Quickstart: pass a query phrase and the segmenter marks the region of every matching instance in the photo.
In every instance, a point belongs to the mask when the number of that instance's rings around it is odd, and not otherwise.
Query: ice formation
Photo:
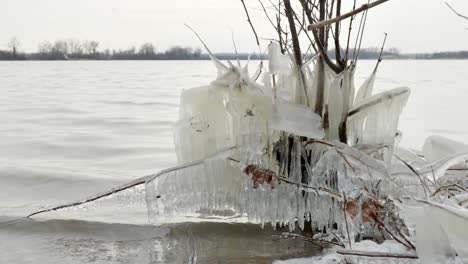
[[[431,136],[426,139],[424,144],[422,148],[422,153],[428,162],[435,162],[439,160],[455,154],[468,153],[468,145],[449,139],[439,136]]]
[[[381,145],[387,146],[373,155],[375,158],[383,160],[389,165],[391,161],[394,148],[395,139],[397,132],[399,117],[408,99],[410,93],[408,88],[397,88],[392,90],[371,96],[362,100],[353,106],[349,112],[348,123],[348,140],[351,145],[356,144]]]
[[[393,144],[399,115],[408,95],[408,89],[400,89],[371,97],[373,80],[364,84],[362,100],[358,105],[354,103],[354,64],[339,75],[326,68],[325,86],[329,127],[327,131],[322,130],[321,118],[311,110],[315,103],[311,95],[315,93],[317,73],[315,69],[310,69],[312,61],[301,69],[296,69],[288,56],[281,54],[277,44],[270,44],[269,72],[265,72],[264,85],[251,80],[246,67],[231,65],[222,67],[217,79],[208,86],[184,91],[181,97],[180,119],[175,127],[175,139],[177,154],[181,164],[204,158],[225,147],[235,146],[236,150],[231,153],[229,163],[226,158],[209,159],[198,165],[157,178],[148,185],[148,196],[161,198],[148,200],[152,215],[183,214],[209,210],[216,211],[231,210],[247,217],[252,222],[288,225],[293,229],[296,223],[302,229],[307,221],[316,229],[325,230],[335,223],[339,233],[344,233],[345,228],[342,210],[343,192],[353,196],[353,189],[365,188],[373,189],[376,184],[383,181],[389,185],[393,182],[384,164],[361,151],[339,142],[339,130],[347,120],[354,137],[350,140],[360,144]],[[382,114],[382,109],[386,109],[391,124],[382,127],[374,112]],[[303,71],[305,87],[298,80],[298,71]],[[371,138],[369,131],[385,135],[380,138]],[[384,148],[386,155],[391,155],[392,146]],[[267,181],[263,177],[271,177]]]

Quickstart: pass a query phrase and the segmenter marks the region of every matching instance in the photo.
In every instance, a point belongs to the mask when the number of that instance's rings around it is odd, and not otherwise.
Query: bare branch
[[[463,15],[455,10],[451,5],[446,2],[444,3],[458,16],[467,20],[468,20],[468,17],[464,15]]]
[[[335,25],[335,32],[334,36],[335,44],[335,58],[337,63],[343,68],[345,66],[341,58],[341,54],[340,43],[339,39],[341,27],[340,29],[340,22],[337,22]],[[337,0],[336,13],[336,17],[339,17],[341,14],[341,0]]]
[[[293,15],[293,11],[289,0],[284,0],[285,9],[289,24],[292,37],[294,54],[295,59],[297,64],[300,66],[302,65],[302,55],[298,38],[297,37],[298,35],[296,29]]]
[[[319,53],[320,51],[321,57],[324,61],[331,69],[337,73],[340,73],[342,70],[342,68],[332,62],[329,57],[323,43],[320,40],[320,38],[317,32],[317,30],[312,31]],[[313,17],[312,16],[312,11],[305,0],[300,0],[300,2],[305,12],[306,16],[308,19],[309,23],[313,23],[315,21]],[[320,94],[317,94],[318,101],[319,100],[324,96]],[[321,108],[321,103],[317,103],[316,107]],[[316,109],[316,113],[321,113],[321,109]],[[321,91],[321,88],[316,91]]]
[[[245,5],[244,0],[241,0],[243,6],[246,14],[248,23],[249,23],[252,30],[255,36],[256,41],[258,46],[260,46],[259,39],[255,29],[250,19],[250,17],[247,9]]]
[[[376,67],[376,69],[382,60],[383,53],[387,37],[388,34],[386,33],[384,33],[385,35],[383,43],[381,49],[377,63]]]
[[[348,60],[349,50],[350,40],[351,38],[351,34],[353,22],[355,16],[352,16],[350,20],[347,39],[347,44],[345,54],[345,62],[346,64]],[[355,10],[356,6],[356,0],[354,0],[353,7],[353,11]]]
[[[321,21],[319,22],[308,26],[308,30],[313,30],[322,28],[331,24],[336,23],[340,21],[355,15],[359,13],[367,10],[383,3],[388,1],[390,0],[376,0],[378,1],[369,4],[365,4],[361,6],[361,7],[342,15],[329,20]]]
[[[307,87],[302,67],[303,64],[302,59],[302,55],[299,42],[293,15],[294,13],[289,0],[284,0],[284,3],[286,15],[289,23],[291,34],[293,44],[293,48],[295,60],[298,67],[298,72],[302,87],[304,90],[307,106],[310,106],[309,97],[307,93]]]
[[[260,3],[260,4],[263,10],[265,15],[270,23],[275,29],[276,30],[278,30],[277,27],[270,17],[262,1],[260,0],[257,1]]]

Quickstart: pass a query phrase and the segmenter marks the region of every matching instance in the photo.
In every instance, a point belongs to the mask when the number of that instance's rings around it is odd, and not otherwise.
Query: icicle
[[[343,96],[341,86],[343,79],[342,75],[339,75],[331,84],[329,88],[328,101],[328,112],[329,126],[328,139],[331,140],[339,139],[339,129],[342,119],[342,115],[344,110],[343,101]]]
[[[341,83],[341,90],[343,106],[342,119],[340,120],[346,120],[344,119],[348,116],[348,112],[352,105],[354,100],[354,96],[355,91],[354,84],[354,78],[355,70],[356,68],[354,63],[347,68],[343,71],[342,76],[343,74],[343,79]]]
[[[354,104],[358,104],[359,103],[365,99],[371,96],[372,94],[375,81],[378,67],[375,67],[374,71],[372,73],[365,81],[361,86],[360,89],[359,89],[354,101]]]

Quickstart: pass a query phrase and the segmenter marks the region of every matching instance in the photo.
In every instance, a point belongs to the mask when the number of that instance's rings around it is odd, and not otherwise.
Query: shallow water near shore
[[[88,222],[64,220],[21,221],[10,225],[1,224],[16,219],[41,208],[81,199],[176,164],[172,141],[172,124],[177,118],[180,92],[184,89],[207,84],[217,75],[210,61],[66,61],[62,62],[0,62],[0,91],[2,95],[0,106],[0,263],[184,263],[196,257],[200,263],[271,263],[272,260],[314,255],[320,252],[315,246],[294,240],[278,240],[276,236],[282,232],[254,225],[232,223],[164,223],[158,226],[146,226],[144,212],[121,213],[118,219],[106,217],[106,210],[89,213]],[[468,143],[468,123],[464,122],[466,113],[465,106],[468,93],[464,82],[468,61],[410,61],[384,61],[379,71],[376,86],[377,91],[403,86],[411,87],[412,94],[400,122],[400,129],[403,133],[403,146],[419,149],[428,135],[437,134]],[[373,70],[374,61],[360,61],[358,67],[356,80],[358,87]]]

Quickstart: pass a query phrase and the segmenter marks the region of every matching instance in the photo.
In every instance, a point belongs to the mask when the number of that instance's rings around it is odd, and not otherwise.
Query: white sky
[[[46,40],[50,41],[72,38],[83,40],[96,40],[100,42],[100,49],[108,48],[112,49],[127,48],[133,45],[137,47],[144,42],[153,42],[158,50],[164,50],[173,45],[192,46],[201,46],[191,32],[184,27],[184,23],[188,23],[197,30],[212,50],[216,52],[233,52],[231,30],[233,30],[239,51],[249,52],[257,50],[253,36],[246,19],[240,0],[0,0],[0,48],[6,48],[8,40],[15,36],[21,41],[21,50],[36,51],[39,43]],[[448,50],[468,50],[468,21],[455,16],[445,5],[443,0],[391,0],[369,12],[366,35],[362,47],[373,47],[380,46],[384,32],[390,33],[386,47],[396,47],[405,52],[428,52]],[[263,15],[257,0],[245,0],[260,37],[274,37],[271,26]],[[468,0],[448,0],[458,11],[468,15]],[[343,11],[349,11],[352,0],[342,0],[345,6]],[[358,0],[359,6],[368,1]]]

